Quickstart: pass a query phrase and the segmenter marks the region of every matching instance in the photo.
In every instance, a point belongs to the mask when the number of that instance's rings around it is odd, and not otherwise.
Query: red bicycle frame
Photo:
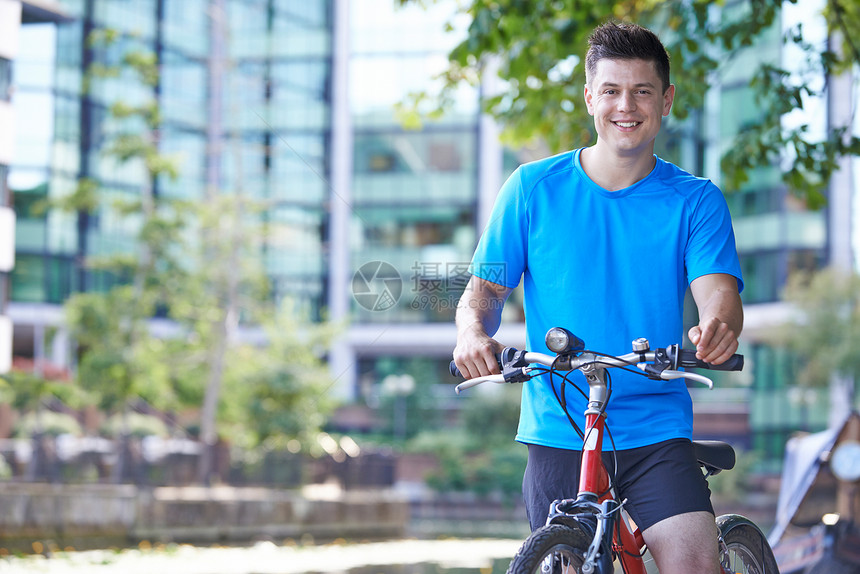
[[[604,424],[603,406],[607,397],[603,369],[598,367],[590,372],[585,372],[590,387],[588,408],[585,413],[586,420],[579,481],[579,496],[590,495],[598,498],[598,503],[615,497],[608,473],[602,459],[602,451]],[[624,572],[628,574],[647,574],[641,555],[645,544],[639,529],[623,512],[613,533],[613,549],[618,555],[622,563]]]

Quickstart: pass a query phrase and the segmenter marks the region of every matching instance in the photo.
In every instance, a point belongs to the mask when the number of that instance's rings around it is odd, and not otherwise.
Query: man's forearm
[[[459,335],[470,329],[479,328],[488,336],[493,336],[500,326],[502,309],[510,289],[505,288],[473,277],[470,281],[458,303],[455,320]]]
[[[491,308],[497,306],[490,301],[486,300],[481,300],[476,297],[468,297],[463,296],[458,304],[455,321],[457,327],[458,335],[464,333],[468,330],[478,328],[485,334],[491,337],[495,334],[499,327],[501,322],[501,304],[497,310]]]
[[[501,345],[492,338],[500,326],[502,309],[510,289],[478,278],[473,275],[459,302],[455,319],[457,327],[457,343],[453,355],[456,364],[466,378],[470,378],[499,372],[498,365],[494,354],[501,351]]]
[[[701,320],[714,318],[727,325],[736,337],[740,336],[743,326],[744,318],[741,300],[737,290],[725,289],[720,289],[713,290],[705,303],[700,313]]]
[[[691,283],[691,287],[699,312],[699,323],[688,331],[691,342],[696,345],[698,358],[715,364],[722,364],[738,349],[738,338],[743,327],[743,309],[737,286],[737,281],[733,276],[725,274],[713,274],[699,277]]]

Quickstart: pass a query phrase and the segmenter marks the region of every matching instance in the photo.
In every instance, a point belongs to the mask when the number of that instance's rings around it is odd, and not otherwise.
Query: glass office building
[[[381,391],[380,382],[390,375],[412,374],[418,383],[415,395],[426,398],[428,410],[452,398],[447,367],[455,341],[454,308],[467,279],[466,272],[486,204],[490,204],[504,177],[503,151],[494,128],[480,113],[479,88],[465,87],[455,94],[453,107],[440,119],[424,122],[420,130],[405,128],[394,109],[414,92],[434,93],[440,86],[433,78],[447,66],[447,54],[461,38],[463,21],[456,16],[453,3],[435,3],[426,10],[414,5],[393,11],[388,0],[367,0],[349,3],[347,49],[338,55],[348,60],[347,96],[350,157],[347,212],[342,219],[347,247],[340,260],[350,273],[341,282],[331,281],[332,295],[350,293],[343,314],[352,321],[347,344],[333,351],[334,371],[353,381],[351,393],[357,400],[372,402]],[[523,339],[521,323],[510,324],[518,341]],[[455,32],[444,33],[448,23]]]
[[[325,307],[327,163],[330,135],[331,5],[327,2],[143,0],[139,1],[71,0],[61,3],[73,20],[56,25],[32,26],[21,32],[24,56],[14,69],[17,116],[28,118],[28,129],[19,131],[18,158],[7,176],[18,217],[16,270],[11,274],[10,294],[16,318],[16,355],[34,356],[44,352],[60,364],[69,358],[61,336],[52,350],[41,349],[44,330],[60,325],[59,305],[73,292],[109,288],[116,278],[83,265],[88,257],[133,252],[139,224],[116,213],[113,200],[135,198],[145,186],[157,197],[203,201],[209,189],[243,194],[266,203],[264,258],[276,297],[291,296],[308,319],[319,319]],[[139,119],[118,119],[109,110],[117,102],[134,105],[156,98],[163,119],[157,133],[159,151],[178,159],[179,178],[159,177],[151,182],[139,158],[121,163],[104,150],[113,136],[123,130],[146,129]],[[37,208],[47,199],[72,195],[83,178],[98,182],[105,201],[92,213]],[[155,55],[161,70],[156,84],[149,85],[127,67],[119,74],[85,79],[85,69],[118,66],[127,52]],[[117,32],[114,43],[90,41],[105,29]]]
[[[15,219],[14,212],[10,206],[11,198],[7,189],[7,175],[9,167],[13,160],[13,146],[14,122],[11,103],[12,88],[12,62],[18,51],[18,38],[21,16],[21,4],[8,2],[0,6],[0,125],[5,127],[0,135],[0,373],[7,373],[11,367],[11,357],[12,321],[6,314],[6,306],[9,298],[8,275],[14,266],[14,237]]]
[[[120,163],[103,152],[107,139],[129,124],[110,115],[110,106],[118,101],[133,105],[155,96],[164,119],[158,135],[160,152],[179,157],[179,178],[160,177],[151,184],[156,196],[203,200],[208,186],[237,191],[268,202],[269,240],[266,263],[276,290],[300,299],[318,317],[323,301],[324,264],[322,256],[325,190],[324,173],[329,120],[327,111],[330,62],[330,8],[326,2],[212,2],[213,10],[222,9],[225,32],[220,38],[210,33],[210,2],[157,0],[120,2],[82,0],[64,3],[76,21],[45,31],[46,36],[32,44],[56,48],[56,57],[48,56],[41,84],[32,88],[42,90],[45,105],[37,117],[54,118],[53,129],[31,147],[43,156],[15,167],[11,179],[22,226],[19,236],[20,269],[13,275],[13,299],[19,302],[59,304],[73,291],[105,288],[111,279],[80,266],[84,257],[131,249],[136,228],[122,226],[106,203],[93,215],[50,212],[34,214],[28,207],[47,196],[56,197],[70,193],[82,177],[96,180],[109,197],[134,196],[141,185],[151,185],[139,161]],[[154,53],[162,70],[157,85],[149,87],[127,69],[119,76],[94,79],[88,92],[83,93],[83,71],[93,64],[118,65],[122,54],[130,50]],[[217,106],[209,96],[213,77],[211,49],[223,50]],[[106,29],[118,31],[118,40],[110,46],[87,43],[93,32]],[[22,74],[32,68],[24,62]]]
[[[48,158],[53,130],[53,101],[50,86],[50,77],[53,66],[55,44],[52,36],[56,23],[69,20],[61,6],[51,1],[34,2],[12,0],[0,3],[0,374],[11,369],[13,349],[13,321],[6,314],[8,302],[13,298],[13,278],[23,267],[15,265],[18,259],[19,237],[26,234],[27,221],[17,217],[12,205],[15,198],[13,191],[22,187],[44,187],[48,168]],[[26,334],[33,325],[16,325],[15,334]],[[28,262],[25,258],[23,265],[25,270]]]
[[[61,3],[74,20],[33,30],[24,39],[28,55],[16,69],[19,114],[38,119],[19,146],[26,151],[10,169],[9,180],[18,216],[17,265],[9,287],[17,322],[16,353],[25,356],[48,355],[57,363],[70,360],[64,337],[55,338],[52,349],[43,348],[46,329],[61,328],[60,305],[73,292],[110,288],[117,278],[84,265],[88,257],[133,252],[138,224],[117,214],[112,200],[136,197],[145,186],[157,197],[204,201],[210,189],[239,193],[265,202],[263,257],[276,299],[291,298],[307,320],[350,320],[350,343],[333,351],[333,362],[347,365],[348,373],[338,378],[338,393],[348,399],[357,396],[357,366],[365,355],[412,354],[428,339],[423,326],[437,322],[435,355],[450,353],[454,295],[475,242],[479,179],[498,189],[501,170],[481,176],[479,153],[501,156],[501,148],[480,125],[477,90],[465,89],[452,115],[418,132],[402,129],[390,106],[412,91],[424,89],[428,73],[441,69],[454,39],[443,31],[452,10],[444,5],[427,13],[415,6],[396,13],[384,2],[304,2],[289,0],[143,0],[137,1],[69,0]],[[163,120],[157,132],[158,151],[179,158],[179,177],[150,180],[139,159],[121,163],[104,151],[113,136],[125,129],[146,129],[137,119],[117,119],[109,109],[118,102],[134,105],[152,99],[158,102]],[[353,276],[364,264],[377,261],[392,266],[402,284],[396,303],[383,309],[362,306],[354,296]],[[39,208],[45,199],[70,196],[84,178],[97,182],[106,200],[91,213]],[[161,70],[156,85],[148,85],[130,70],[87,79],[85,69],[117,66],[128,51],[153,54]],[[403,327],[372,345],[360,329],[364,324]],[[106,29],[117,34],[114,43],[91,41]]]

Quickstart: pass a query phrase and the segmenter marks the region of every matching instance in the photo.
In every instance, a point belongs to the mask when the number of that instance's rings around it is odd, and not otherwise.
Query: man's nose
[[[626,91],[621,93],[618,99],[618,107],[619,111],[631,111],[636,109],[636,104],[635,99],[632,93]]]

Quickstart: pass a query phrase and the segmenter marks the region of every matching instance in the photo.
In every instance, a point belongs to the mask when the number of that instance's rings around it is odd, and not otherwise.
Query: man
[[[504,345],[491,338],[499,326],[503,303],[522,277],[529,351],[548,352],[542,337],[551,326],[563,326],[582,338],[589,349],[617,354],[629,353],[632,339],[645,336],[657,348],[681,341],[683,300],[689,284],[701,318],[688,334],[700,359],[720,365],[736,351],[744,317],[739,295],[742,283],[729,213],[722,194],[713,183],[693,176],[653,155],[654,141],[672,105],[676,87],[670,84],[668,55],[658,38],[649,30],[635,25],[609,23],[594,30],[586,59],[585,105],[595,124],[598,139],[594,145],[521,166],[504,185],[472,261],[471,278],[457,309],[458,337],[453,359],[466,378],[499,372],[494,356]],[[618,450],[617,491],[642,533],[662,574],[719,573],[716,530],[706,482],[691,452],[692,405],[684,382],[656,382],[615,369],[606,422]],[[581,439],[575,434],[545,377],[525,383],[517,440],[528,445],[530,455],[522,487],[532,530],[543,525],[552,499],[576,496]],[[585,399],[573,390],[567,395],[568,411],[582,424]]]

